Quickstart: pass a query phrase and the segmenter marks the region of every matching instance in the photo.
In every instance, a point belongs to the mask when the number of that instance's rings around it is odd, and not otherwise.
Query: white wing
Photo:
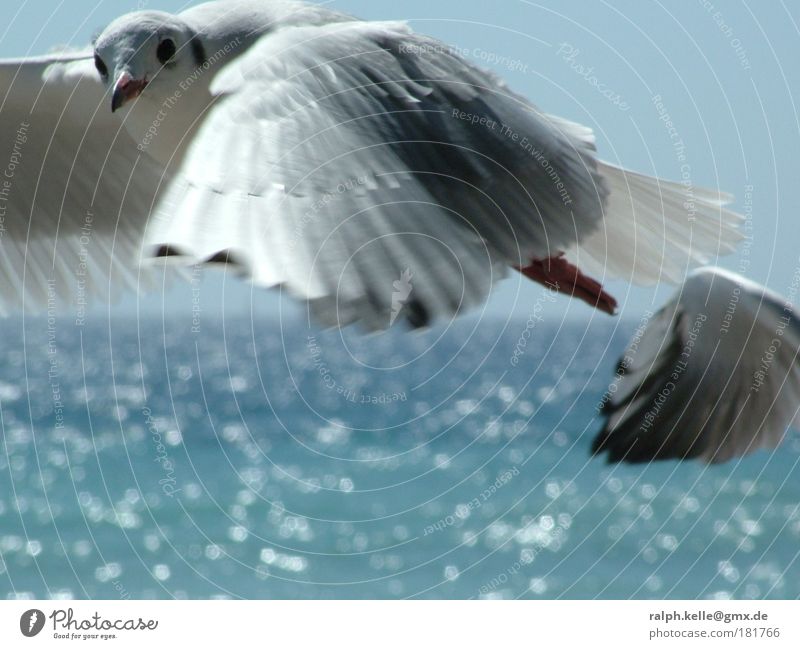
[[[407,268],[414,276],[409,312],[415,325],[480,303],[508,265],[527,265],[531,259],[555,255],[598,226],[605,189],[596,171],[593,139],[566,122],[544,116],[493,77],[470,66],[437,41],[414,35],[401,24],[349,22],[317,27],[284,28],[265,37],[219,73],[211,89],[220,96],[188,150],[181,171],[148,235],[154,246],[198,260],[228,257],[261,286],[283,285],[308,302],[325,325],[340,325],[362,319],[368,327],[385,328],[390,322],[393,285]]]
[[[609,461],[644,462],[660,459],[700,458],[707,462],[722,462],[761,448],[776,448],[800,409],[800,315],[781,297],[743,278],[719,269],[703,269],[692,274],[678,295],[633,340],[619,366],[605,409],[606,425],[594,442],[594,452],[608,452]]]
[[[636,173],[602,162],[598,168],[607,183],[610,191],[604,214],[602,227],[580,240],[578,246],[568,251],[567,257],[585,272],[602,277],[614,277],[642,285],[651,285],[664,281],[680,285],[690,270],[732,252],[744,236],[738,229],[743,217],[723,207],[733,201],[733,197],[711,190],[687,186]]]
[[[116,292],[122,280],[128,285],[135,282],[145,223],[161,180],[161,172],[148,158],[139,156],[135,145],[111,113],[109,101],[89,54],[82,53],[0,62],[0,179],[0,308],[5,311],[12,307],[41,307],[57,299],[79,300]]]

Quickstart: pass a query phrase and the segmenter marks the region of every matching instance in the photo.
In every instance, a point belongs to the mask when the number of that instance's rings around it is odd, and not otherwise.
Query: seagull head
[[[126,15],[111,23],[94,42],[94,58],[97,71],[111,92],[111,111],[115,112],[141,96],[148,87],[163,86],[160,92],[153,92],[157,97],[169,94],[167,86],[174,87],[202,64],[205,57],[202,46],[193,30],[176,16],[165,12],[145,11]]]

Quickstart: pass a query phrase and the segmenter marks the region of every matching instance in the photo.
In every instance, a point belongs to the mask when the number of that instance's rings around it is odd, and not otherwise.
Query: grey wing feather
[[[507,265],[519,265],[560,252],[597,227],[606,190],[595,170],[593,138],[541,113],[524,100],[510,93],[497,79],[470,66],[435,41],[412,35],[404,25],[354,22],[315,27],[285,28],[269,35],[220,72],[212,88],[219,97],[189,149],[178,181],[173,184],[148,236],[154,246],[170,245],[199,262],[225,248],[241,261],[246,273],[260,286],[282,285],[308,302],[325,324],[338,325],[361,319],[371,328],[385,328],[390,321],[392,286],[406,268],[413,272],[415,308],[431,318],[451,314],[482,303],[495,280],[505,275]]]

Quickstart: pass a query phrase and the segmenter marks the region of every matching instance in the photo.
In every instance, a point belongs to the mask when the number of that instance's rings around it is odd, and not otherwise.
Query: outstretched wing
[[[635,336],[620,364],[605,407],[605,427],[594,441],[594,453],[607,452],[609,461],[644,462],[661,459],[700,458],[707,462],[723,462],[761,448],[776,448],[797,415],[800,402],[800,318],[791,305],[766,289],[720,269],[705,269],[692,274],[677,297],[653,318],[646,328]]]
[[[87,300],[93,295],[115,294],[121,281],[128,285],[135,283],[146,220],[159,188],[161,170],[140,153],[111,111],[103,86],[88,52],[0,62],[0,217],[0,309],[41,307],[56,300]]]
[[[360,320],[371,328],[385,328],[390,321],[393,285],[407,268],[414,276],[408,311],[419,323],[482,303],[495,280],[503,276],[508,265],[527,265],[531,259],[555,255],[597,227],[606,191],[596,169],[593,138],[584,128],[543,115],[491,75],[475,69],[437,41],[415,35],[402,24],[349,22],[313,27],[288,27],[267,35],[219,73],[211,89],[219,96],[192,144],[148,236],[155,248],[185,255],[197,261],[224,255],[260,286],[282,285],[306,301],[325,325],[341,325]]]

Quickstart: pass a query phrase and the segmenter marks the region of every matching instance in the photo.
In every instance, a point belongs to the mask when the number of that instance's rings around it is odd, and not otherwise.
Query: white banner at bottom
[[[779,601],[668,601],[516,601],[510,602],[390,601],[93,601],[9,601],[0,603],[0,647],[93,646],[152,648],[192,646],[212,647],[261,646],[297,647],[398,648],[442,646],[474,647],[547,646],[567,642],[572,646],[642,647],[647,646],[717,646],[800,647],[800,603]]]

